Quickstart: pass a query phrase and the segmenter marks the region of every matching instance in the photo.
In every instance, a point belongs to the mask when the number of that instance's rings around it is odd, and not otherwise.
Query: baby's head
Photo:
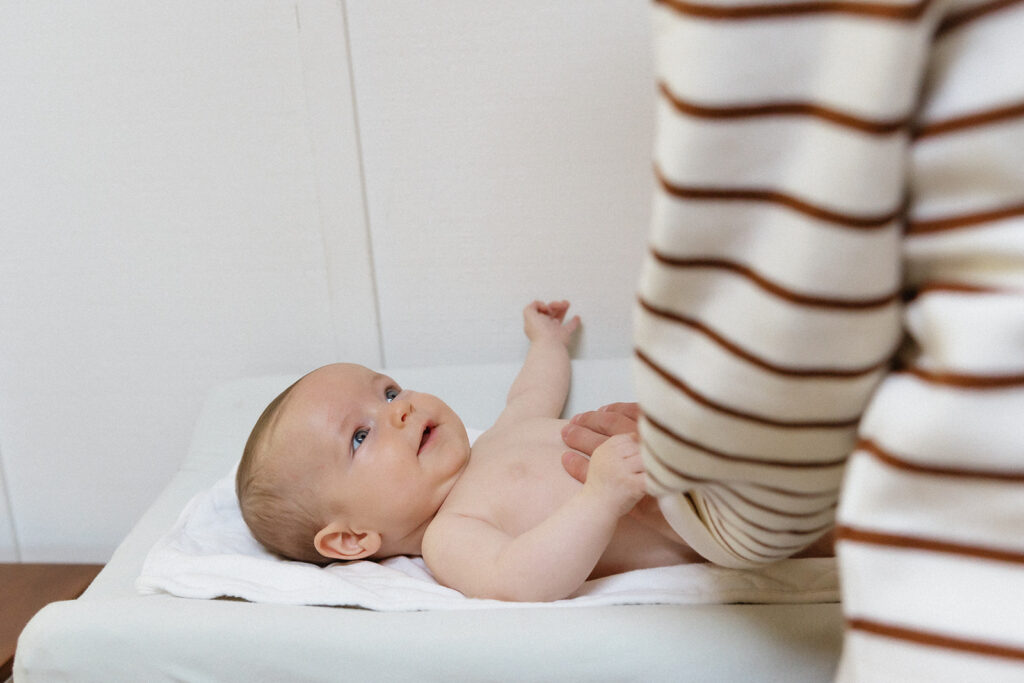
[[[356,364],[333,364],[317,369],[297,381],[267,406],[249,435],[235,481],[243,517],[256,538],[268,548],[288,558],[317,563],[420,553],[421,536],[468,463],[470,448],[465,426],[449,406],[435,396],[403,390],[388,377]]]

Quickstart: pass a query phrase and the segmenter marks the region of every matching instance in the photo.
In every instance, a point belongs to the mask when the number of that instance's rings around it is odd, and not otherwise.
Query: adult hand
[[[565,444],[574,450],[564,452],[562,456],[563,467],[572,477],[585,483],[590,463],[583,453],[590,457],[597,447],[616,434],[633,433],[637,431],[640,412],[637,403],[616,403],[574,416],[561,432]],[[674,542],[686,544],[671,527],[662,515],[657,500],[648,495],[642,497],[631,510],[630,516]],[[694,551],[692,561],[697,562],[705,560]]]
[[[585,482],[589,461],[581,453],[589,456],[611,436],[637,432],[640,412],[637,403],[615,403],[604,406],[597,410],[585,412],[574,416],[562,430],[562,438],[566,445],[573,450],[562,453],[562,465],[569,474],[581,482]]]

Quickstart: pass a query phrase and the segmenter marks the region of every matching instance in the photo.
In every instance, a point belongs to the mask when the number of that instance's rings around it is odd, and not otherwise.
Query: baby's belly
[[[527,423],[528,427],[513,433],[501,435],[489,442],[477,442],[487,449],[479,452],[474,448],[473,460],[461,483],[471,483],[475,495],[481,496],[478,505],[492,508],[494,522],[507,533],[516,537],[543,521],[582,488],[582,484],[570,476],[561,465],[561,455],[568,449],[561,440],[560,431],[563,421],[538,418]]]
[[[489,492],[490,500],[485,503],[493,510],[493,521],[508,534],[517,536],[539,525],[584,486],[565,472],[560,457],[568,449],[561,440],[560,431],[563,420],[539,419],[529,423],[527,429],[479,443],[482,452],[474,452],[472,465],[463,476],[475,493]],[[676,564],[693,561],[695,556],[688,547],[667,538],[627,516],[621,518],[612,540],[596,566],[591,578],[637,569]],[[485,504],[483,498],[477,503]]]
[[[684,544],[667,538],[630,517],[621,518],[613,538],[589,578],[595,578],[632,570],[704,561],[697,553]]]

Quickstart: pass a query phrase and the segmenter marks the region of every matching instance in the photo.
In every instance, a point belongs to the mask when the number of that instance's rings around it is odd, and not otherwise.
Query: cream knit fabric
[[[836,522],[847,631],[841,680],[1024,680],[1024,2],[1018,0],[905,2],[722,0],[707,4],[659,0],[654,5],[658,97],[653,226],[636,308],[636,365],[645,461],[667,518],[698,551],[719,564],[736,568],[774,562],[810,544]]]

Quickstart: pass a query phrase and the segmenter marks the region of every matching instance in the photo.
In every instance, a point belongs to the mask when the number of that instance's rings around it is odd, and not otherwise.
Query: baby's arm
[[[567,322],[562,322],[570,304],[566,301],[544,303],[535,301],[524,309],[524,330],[531,343],[523,366],[512,385],[507,398],[506,407],[499,419],[503,421],[528,417],[559,417],[564,406],[568,394],[571,368],[567,346],[579,324],[578,315]]]
[[[586,484],[548,518],[532,529],[514,538],[487,521],[453,513],[438,517],[428,530],[423,543],[423,556],[434,575],[442,583],[473,597],[520,601],[550,601],[568,597],[588,578],[610,542],[619,521],[643,495],[645,482],[636,434],[613,437],[594,452]]]

